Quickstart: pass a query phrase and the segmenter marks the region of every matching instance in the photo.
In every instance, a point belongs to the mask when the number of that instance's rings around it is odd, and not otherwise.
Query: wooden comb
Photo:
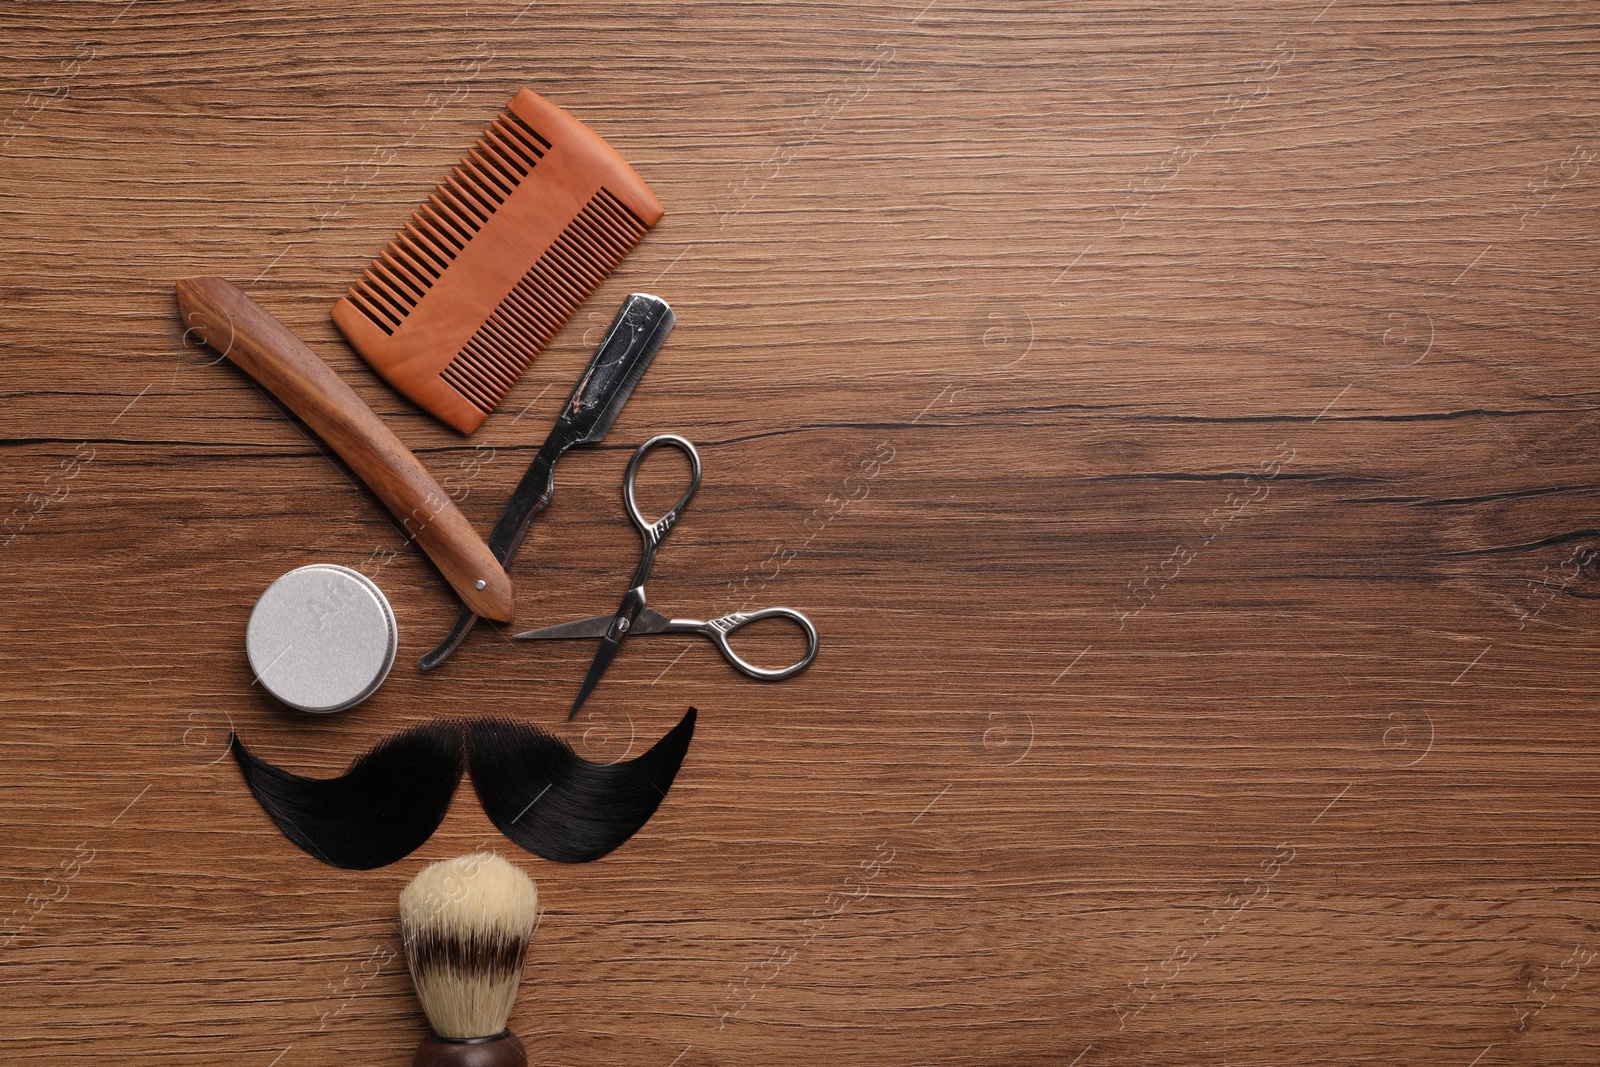
[[[554,105],[524,88],[331,312],[335,323],[358,352],[385,380],[434,416],[465,434],[475,430],[559,329],[663,214],[663,206],[622,158],[594,132]]]

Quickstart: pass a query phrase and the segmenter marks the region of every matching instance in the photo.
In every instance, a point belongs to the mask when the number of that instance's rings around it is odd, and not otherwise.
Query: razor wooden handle
[[[420,545],[467,606],[476,614],[502,622],[513,619],[513,584],[482,538],[413,454],[357,394],[287,328],[231,283],[214,276],[177,281],[177,298],[184,325],[208,345],[240,367],[287,406],[333,448],[401,522],[407,533]]]

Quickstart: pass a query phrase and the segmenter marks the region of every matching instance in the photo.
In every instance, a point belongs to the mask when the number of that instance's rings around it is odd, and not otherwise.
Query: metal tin
[[[328,563],[300,567],[279,577],[258,599],[247,625],[246,642],[248,656],[257,681],[284,704],[309,713],[333,713],[354,706],[376,691],[389,673],[397,652],[397,623],[385,595],[369,578],[349,568]]]

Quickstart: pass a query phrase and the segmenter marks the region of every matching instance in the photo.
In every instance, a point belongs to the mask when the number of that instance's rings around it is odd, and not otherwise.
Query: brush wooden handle
[[[485,1041],[463,1042],[446,1040],[431,1034],[421,1042],[414,1057],[412,1067],[527,1067],[525,1047],[519,1038],[507,1032],[499,1036]]]
[[[213,276],[179,280],[176,285],[182,322],[205,342],[241,368],[309,425],[379,497],[431,559],[473,613],[501,622],[513,619],[512,583],[486,544],[422,464],[351,388],[282,324],[231,283]]]

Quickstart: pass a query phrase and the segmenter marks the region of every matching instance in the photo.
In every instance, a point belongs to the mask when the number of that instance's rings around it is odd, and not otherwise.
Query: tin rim
[[[276,699],[285,705],[310,714],[330,714],[345,710],[366,700],[384,683],[397,657],[398,643],[398,625],[391,605],[381,589],[367,576],[349,567],[326,563],[308,565],[292,569],[279,577],[264,590],[252,610],[246,636],[246,649],[254,677]],[[308,572],[337,575],[347,591],[362,590],[369,594],[384,629],[381,660],[366,683],[352,695],[331,705],[314,705],[294,698],[273,685],[266,675],[277,659],[261,664],[259,660],[263,654],[250,639],[264,603],[268,611],[293,609],[296,605],[295,595],[281,585],[287,580]],[[279,589],[278,600],[272,600],[274,589]]]

